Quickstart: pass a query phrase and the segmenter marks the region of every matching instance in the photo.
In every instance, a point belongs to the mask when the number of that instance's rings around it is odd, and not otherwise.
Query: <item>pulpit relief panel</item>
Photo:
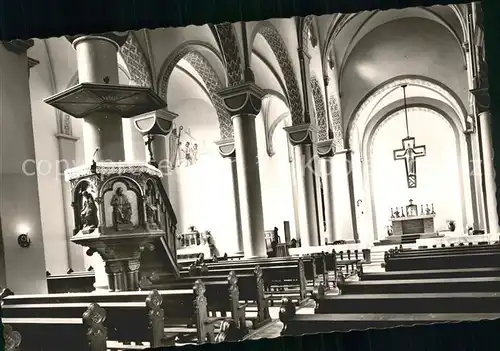
[[[102,217],[103,226],[105,231],[113,231],[118,232],[127,231],[131,231],[139,227],[141,223],[144,223],[144,214],[142,210],[143,206],[142,192],[138,184],[134,181],[127,177],[115,177],[106,182],[101,190],[102,198]]]

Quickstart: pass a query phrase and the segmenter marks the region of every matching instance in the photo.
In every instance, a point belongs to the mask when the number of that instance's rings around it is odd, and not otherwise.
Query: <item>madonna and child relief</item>
[[[114,349],[172,346],[357,329],[380,328],[471,319],[500,318],[499,229],[490,113],[488,104],[488,73],[484,50],[482,4],[463,4],[267,20],[55,38],[0,44],[0,91],[18,95],[1,101],[0,110],[12,111],[16,120],[0,114],[3,143],[14,151],[2,159],[0,191],[3,229],[6,286],[16,294],[2,299],[2,323],[22,335],[20,351],[88,350],[88,343]],[[3,163],[22,164],[27,152],[57,164],[63,156],[76,162],[60,177],[18,174],[13,178]],[[61,315],[68,342],[46,320]],[[11,233],[20,218],[32,223],[31,233]],[[36,301],[49,307],[19,308],[33,303],[25,294],[39,294]],[[34,236],[30,248],[16,242],[19,234]],[[82,311],[70,307],[77,291]],[[128,309],[131,303],[145,307]],[[70,322],[85,319],[85,325]]]

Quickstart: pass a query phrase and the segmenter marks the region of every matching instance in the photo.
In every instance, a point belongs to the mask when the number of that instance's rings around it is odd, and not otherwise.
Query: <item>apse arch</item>
[[[209,97],[216,111],[218,118],[220,131],[222,139],[232,137],[233,133],[233,127],[230,114],[225,108],[223,99],[216,93],[225,86],[225,82],[221,81],[215,70],[205,57],[197,51],[197,48],[203,48],[214,54],[219,60],[224,67],[225,67],[223,58],[217,50],[209,44],[199,41],[187,41],[176,48],[165,60],[162,66],[158,80],[159,94],[167,103],[168,85],[171,74],[180,60],[184,59],[189,63],[202,79],[209,93]]]
[[[358,227],[370,228],[368,230],[373,232],[377,241],[380,230],[380,224],[376,212],[376,197],[373,176],[374,172],[373,165],[373,143],[378,133],[386,122],[397,115],[404,112],[404,106],[401,101],[395,101],[379,110],[370,120],[362,134],[361,148],[360,152],[362,161],[361,166],[362,178],[362,184],[353,184],[354,191],[356,198],[363,198],[364,202],[368,204],[366,217],[363,223],[358,223]],[[468,142],[463,132],[461,119],[451,107],[442,101],[426,97],[412,97],[407,100],[407,105],[408,111],[423,111],[430,112],[447,122],[452,129],[454,138],[456,142],[456,160],[459,172],[457,173],[459,190],[461,219],[460,225],[465,229],[468,220],[472,219],[472,206],[471,201],[465,201],[472,197],[470,178],[464,175],[470,173],[467,150],[468,146]],[[364,190],[359,190],[361,185]]]
[[[365,125],[375,109],[376,105],[382,101],[390,94],[405,84],[409,86],[424,88],[436,94],[446,102],[460,118],[462,129],[466,130],[466,124],[467,110],[455,92],[450,89],[439,81],[423,76],[398,76],[380,84],[362,98],[354,110],[348,121],[344,135],[344,139],[347,143],[345,145],[347,149],[353,148],[353,139],[355,135],[355,126],[361,123]],[[369,107],[375,102],[375,107],[371,108]]]
[[[289,102],[289,106],[293,124],[301,124],[303,121],[303,108],[301,95],[291,60],[286,46],[281,36],[275,26],[268,21],[258,22],[250,36],[249,41],[252,48],[256,36],[259,34],[266,40],[277,60],[280,66],[284,79]]]

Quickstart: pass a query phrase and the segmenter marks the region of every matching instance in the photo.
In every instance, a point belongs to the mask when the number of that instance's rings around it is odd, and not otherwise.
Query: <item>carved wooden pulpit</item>
[[[110,290],[115,291],[134,290],[138,289],[141,254],[144,250],[154,250],[156,241],[172,231],[166,213],[166,199],[160,195],[162,185],[160,179],[162,175],[161,171],[151,165],[143,163],[111,162],[97,162],[95,167],[85,166],[68,169],[65,173],[66,180],[70,182],[75,227],[72,242],[88,247],[87,255],[97,253],[103,258],[109,281]]]

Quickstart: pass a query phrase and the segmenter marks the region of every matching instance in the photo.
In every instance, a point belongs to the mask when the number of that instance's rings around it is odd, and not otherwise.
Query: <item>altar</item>
[[[393,235],[399,235],[427,233],[434,233],[434,220],[435,214],[430,214],[428,215],[423,215],[406,217],[392,218],[391,217]]]
[[[418,234],[427,234],[435,233],[434,224],[435,213],[433,203],[430,208],[429,205],[420,205],[420,213],[417,206],[411,198],[408,205],[404,206],[399,206],[395,208],[391,208],[390,224],[390,235],[395,236],[402,236],[406,235],[415,236]]]

